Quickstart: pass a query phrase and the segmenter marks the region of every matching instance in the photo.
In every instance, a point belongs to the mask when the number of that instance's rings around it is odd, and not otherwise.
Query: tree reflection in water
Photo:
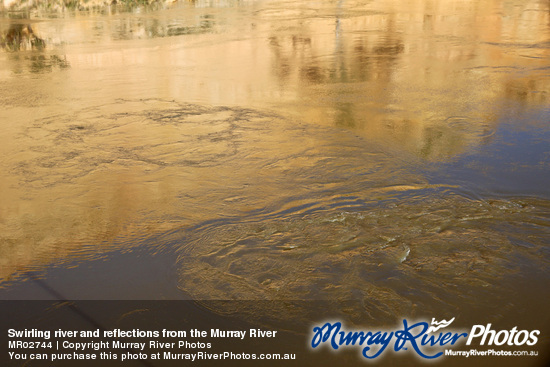
[[[9,51],[16,51],[30,49],[34,49],[41,50],[45,48],[45,41],[37,36],[35,34],[30,24],[11,24],[8,31],[3,34],[0,43],[2,48]]]

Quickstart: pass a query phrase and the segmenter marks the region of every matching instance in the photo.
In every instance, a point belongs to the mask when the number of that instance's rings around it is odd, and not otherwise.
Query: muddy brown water
[[[0,94],[2,142],[0,149],[0,297],[4,299],[49,299],[53,295],[39,285],[46,283],[67,299],[194,299],[217,312],[227,312],[216,300],[283,300],[355,302],[344,314],[354,322],[392,323],[404,315],[414,317],[451,314],[482,315],[488,319],[548,323],[549,247],[550,35],[548,2],[542,1],[397,1],[339,1],[186,2],[148,8],[120,9],[116,7],[51,13],[43,10],[1,13]],[[273,315],[292,319],[287,310],[273,305]],[[13,47],[13,30],[20,30],[18,47]]]

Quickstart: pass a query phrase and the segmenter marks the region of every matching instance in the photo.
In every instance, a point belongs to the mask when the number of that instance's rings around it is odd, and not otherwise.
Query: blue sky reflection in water
[[[179,3],[148,9],[67,11],[53,15],[37,8],[25,13],[2,12],[3,49],[0,54],[0,113],[4,142],[0,148],[0,235],[2,298],[33,298],[25,273],[29,271],[58,287],[68,298],[170,298],[263,300],[280,299],[359,301],[360,307],[348,311],[349,319],[391,322],[405,313],[417,317],[442,308],[454,312],[485,312],[495,319],[520,309],[526,318],[548,307],[548,300],[540,299],[549,282],[548,122],[550,85],[548,7],[547,1],[487,2],[449,0],[444,7],[440,2],[342,1],[316,3],[272,1],[263,2]],[[171,285],[166,287],[128,287],[127,281],[135,274]],[[112,278],[98,277],[96,270],[111,262],[121,264]],[[17,49],[5,43],[13,29],[27,34]],[[156,258],[146,271],[131,256]],[[26,25],[46,46],[36,47]],[[80,279],[79,286],[63,278]]]

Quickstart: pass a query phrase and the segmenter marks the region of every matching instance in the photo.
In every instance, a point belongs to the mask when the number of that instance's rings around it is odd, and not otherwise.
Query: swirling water
[[[68,298],[193,298],[221,313],[228,311],[214,300],[285,300],[357,302],[346,314],[354,320],[392,321],[404,315],[416,316],[438,311],[468,312],[538,314],[549,302],[539,298],[549,281],[549,126],[548,4],[542,1],[478,3],[450,1],[447,8],[425,0],[410,3],[343,1],[322,3],[270,1],[257,3],[201,1],[147,9],[47,13],[36,9],[24,14],[3,12],[4,37],[27,23],[46,46],[38,50],[30,40],[17,49],[6,46],[0,55],[2,144],[0,235],[2,298],[40,298],[25,286],[28,272],[57,286]],[[109,263],[117,264],[108,278],[101,277],[101,269]],[[148,282],[164,282],[167,286],[143,286]],[[287,308],[277,311],[289,319]],[[79,279],[75,284],[59,278]]]

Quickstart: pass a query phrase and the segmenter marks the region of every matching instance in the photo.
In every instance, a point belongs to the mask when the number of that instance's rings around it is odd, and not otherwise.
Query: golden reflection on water
[[[335,1],[312,5],[308,2],[255,2],[217,7],[200,2],[140,13],[76,14],[54,19],[33,19],[32,30],[47,46],[42,50],[4,48],[0,55],[0,116],[4,137],[0,152],[0,224],[1,278],[6,279],[15,272],[80,256],[89,259],[113,248],[130,246],[153,234],[183,228],[210,219],[240,216],[253,211],[284,216],[284,208],[297,212],[301,206],[323,207],[329,198],[344,204],[347,196],[370,203],[394,197],[392,187],[412,187],[415,193],[431,186],[416,168],[427,161],[447,162],[464,153],[473,152],[492,138],[503,114],[515,106],[526,111],[548,106],[550,33],[548,1],[407,1]],[[13,27],[26,27],[26,19],[11,19],[1,25],[4,39]]]
[[[313,123],[326,122],[352,129],[379,141],[388,141],[430,160],[441,160],[466,151],[481,143],[483,138],[493,131],[502,106],[514,102],[546,105],[550,86],[548,75],[548,8],[544,2],[531,2],[516,6],[494,2],[441,2],[418,1],[414,2],[375,2],[365,8],[372,14],[348,16],[344,4],[336,20],[324,18],[304,24],[297,30],[283,24],[274,31],[270,41],[274,56],[273,70],[288,85],[297,85],[300,114]]]
[[[373,151],[363,152],[357,141],[343,134],[339,139],[332,133],[307,128],[301,123],[254,110],[192,105],[159,100],[119,101],[105,105],[84,109],[71,114],[60,114],[28,121],[25,127],[17,126],[12,136],[16,144],[6,147],[8,176],[2,196],[3,276],[23,269],[33,263],[68,257],[67,251],[79,250],[76,255],[92,258],[112,246],[133,246],[141,239],[176,228],[183,228],[212,218],[229,217],[278,206],[281,200],[292,208],[295,201],[316,202],[322,198],[320,191],[337,192],[339,183],[345,182],[350,188],[368,180],[352,176],[356,172],[377,174],[387,172],[393,167],[386,155]],[[401,182],[386,176],[386,182]],[[365,154],[372,162],[361,159]],[[347,148],[342,154],[340,144]],[[346,165],[350,171],[340,171]],[[395,167],[394,174],[403,168]]]
[[[329,124],[351,129],[370,138],[403,148],[425,159],[440,160],[462,153],[481,143],[494,130],[502,105],[513,103],[546,104],[548,100],[548,4],[542,0],[516,3],[460,1],[371,2],[325,2],[315,9],[302,2],[271,2],[212,9],[197,1],[194,8],[182,7],[141,14],[126,13],[100,17],[80,16],[61,22],[35,24],[36,33],[45,39],[52,53],[61,52],[65,65],[71,65],[69,85],[60,97],[90,100],[94,97],[156,97],[222,105],[272,106],[316,124]],[[22,61],[10,63],[20,73]],[[28,59],[31,71],[41,65]],[[84,92],[73,86],[88,85]],[[50,69],[58,62],[44,62]],[[100,89],[88,83],[93,80]]]

